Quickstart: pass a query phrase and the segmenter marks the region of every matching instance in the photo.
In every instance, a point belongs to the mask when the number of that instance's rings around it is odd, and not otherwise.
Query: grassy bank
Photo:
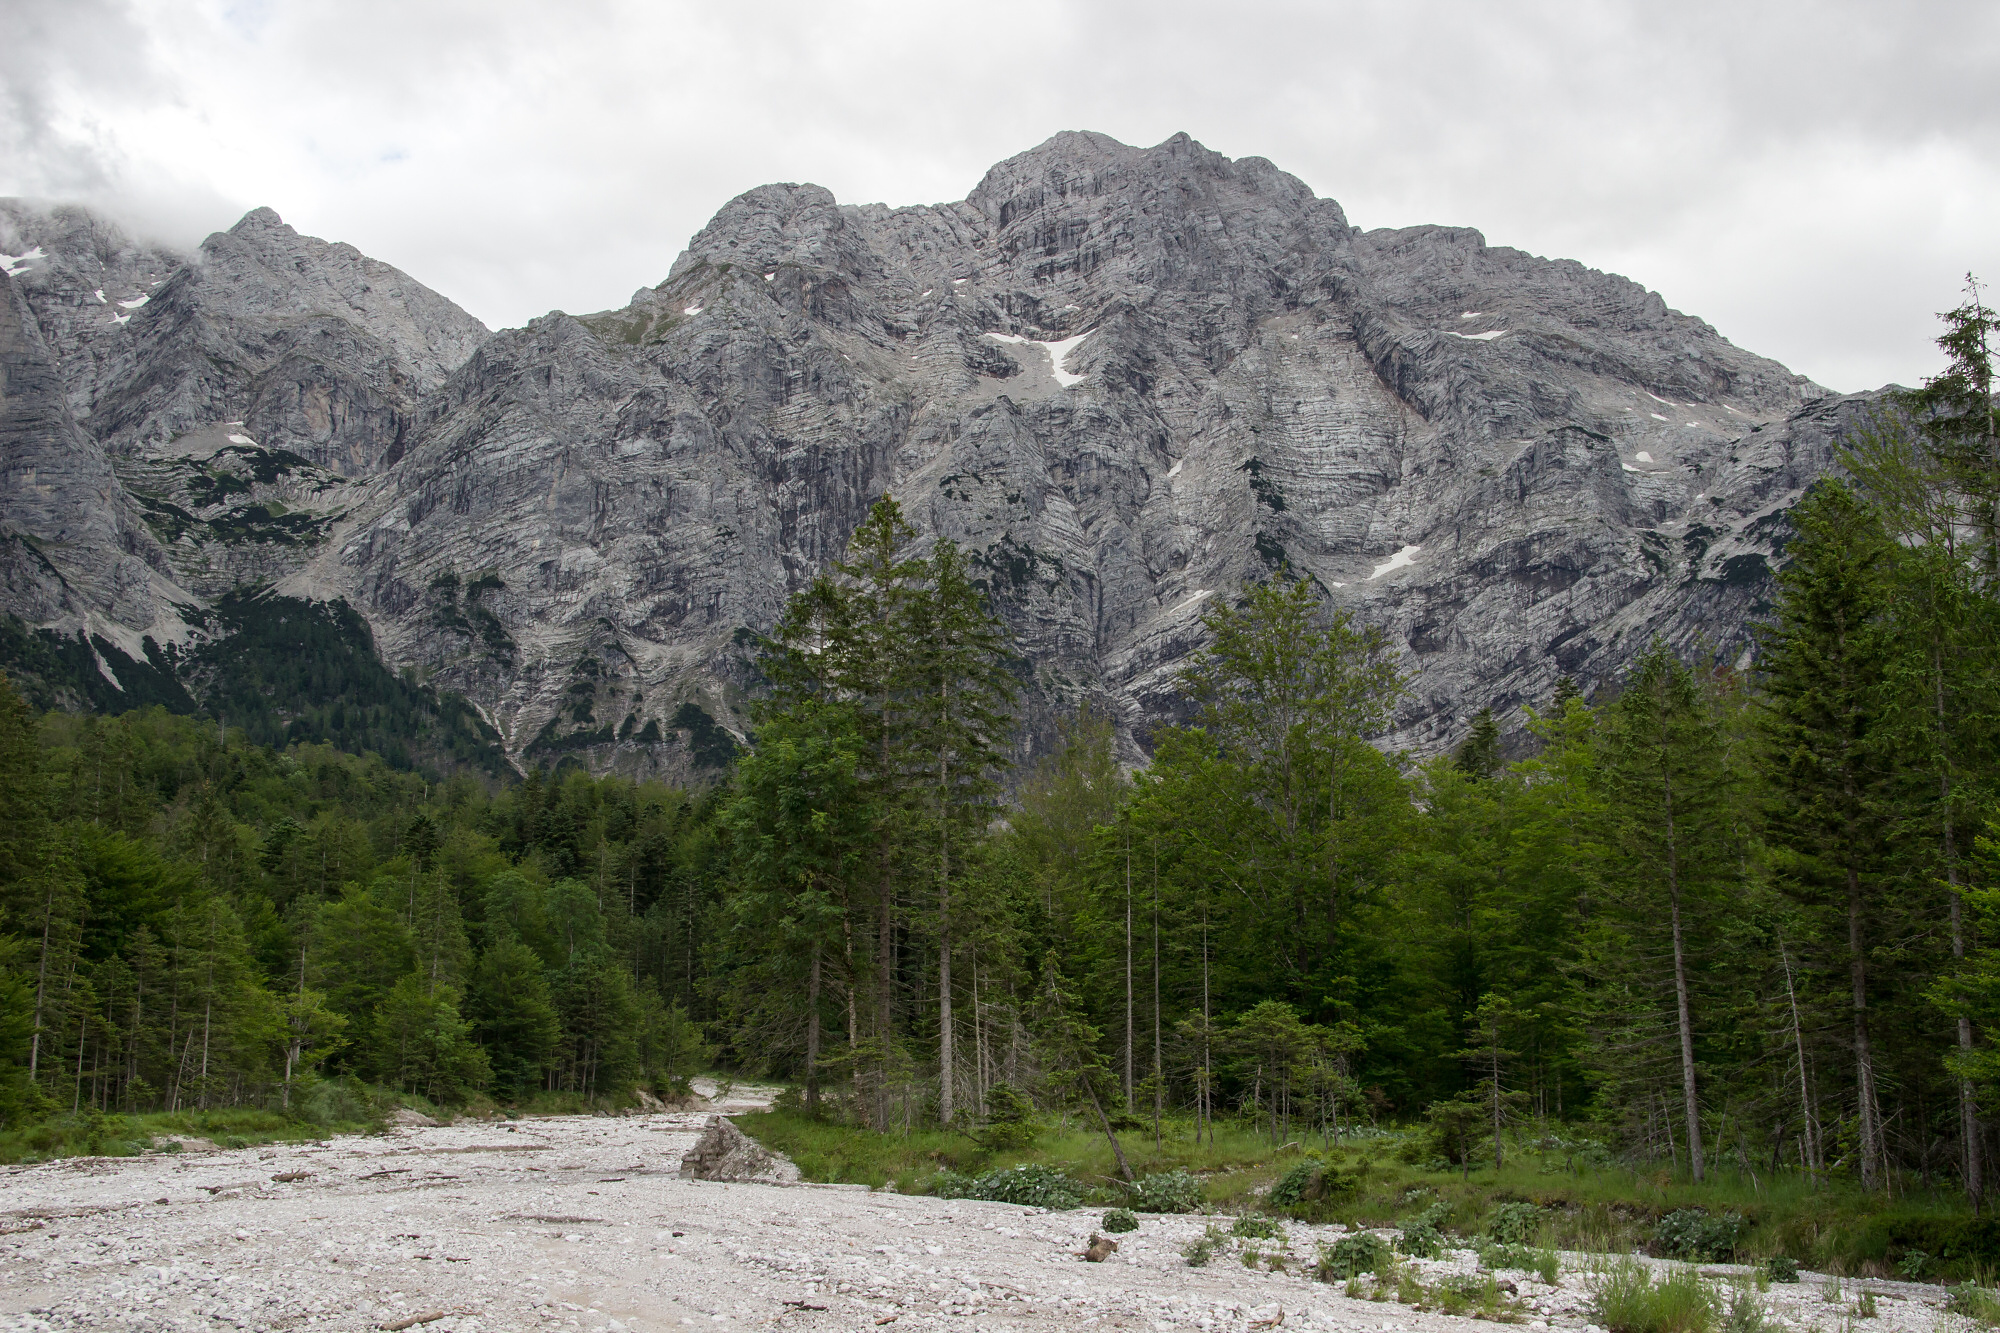
[[[168,1145],[182,1138],[200,1138],[228,1151],[266,1143],[313,1141],[344,1133],[370,1133],[382,1130],[400,1107],[415,1110],[440,1121],[613,1113],[639,1105],[633,1092],[597,1096],[541,1090],[505,1104],[476,1093],[462,1103],[443,1107],[415,1094],[343,1077],[300,1084],[290,1109],[245,1107],[148,1113],[100,1113],[96,1111],[52,1115],[31,1123],[0,1131],[0,1165],[30,1163],[71,1156],[132,1156],[148,1150],[172,1150]],[[660,1086],[661,1096],[685,1096],[688,1090],[685,1080]]]
[[[1667,1170],[1640,1171],[1579,1158],[1564,1148],[1538,1151],[1524,1138],[1502,1167],[1443,1168],[1435,1161],[1410,1162],[1409,1139],[1391,1132],[1329,1148],[1312,1141],[1273,1148],[1268,1139],[1246,1128],[1218,1125],[1214,1144],[1195,1142],[1191,1124],[1170,1124],[1157,1147],[1150,1131],[1121,1134],[1121,1143],[1136,1175],[1186,1169],[1201,1179],[1206,1208],[1224,1213],[1258,1213],[1367,1226],[1396,1226],[1427,1212],[1446,1231],[1468,1239],[1485,1235],[1495,1209],[1511,1202],[1537,1205],[1535,1245],[1603,1253],[1664,1252],[1662,1220],[1692,1210],[1716,1219],[1740,1218],[1725,1249],[1708,1256],[1750,1263],[1781,1255],[1814,1270],[1858,1276],[1983,1281],[2000,1268],[2000,1223],[1974,1216],[1954,1192],[1905,1181],[1892,1196],[1865,1193],[1852,1183],[1723,1171],[1699,1185]],[[793,1159],[808,1180],[857,1182],[912,1193],[931,1193],[940,1174],[976,1175],[1028,1163],[1057,1168],[1081,1183],[1094,1206],[1122,1202],[1110,1149],[1101,1135],[1044,1127],[1022,1146],[995,1151],[968,1134],[932,1129],[879,1134],[778,1109],[736,1118],[743,1131]],[[1288,1174],[1305,1196],[1281,1206],[1270,1202],[1271,1188]]]
[[[226,1110],[124,1115],[91,1113],[58,1117],[0,1134],[0,1164],[28,1163],[70,1156],[134,1156],[188,1138],[205,1140],[222,1149],[250,1148],[266,1143],[315,1141],[337,1132],[365,1132],[377,1127],[374,1121],[316,1123],[271,1111],[237,1108]]]

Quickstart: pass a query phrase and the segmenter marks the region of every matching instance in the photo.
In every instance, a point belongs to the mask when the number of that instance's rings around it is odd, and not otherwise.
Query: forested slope
[[[1387,638],[1283,571],[1212,601],[1203,647],[1177,681],[1190,725],[1160,730],[1148,768],[1121,769],[1111,722],[1082,710],[1008,788],[1020,666],[970,562],[952,541],[924,542],[887,497],[761,643],[758,731],[721,786],[696,792],[571,772],[491,786],[464,772],[445,780],[296,739],[281,751],[158,708],[107,718],[0,708],[0,893],[5,895],[5,1125],[83,1109],[288,1105],[347,1075],[444,1101],[614,1097],[707,1060],[798,1078],[806,1110],[870,1130],[1015,1121],[1038,1108],[1114,1131],[1164,1117],[1197,1134],[1223,1116],[1268,1126],[1424,1118],[1453,1163],[1495,1152],[1509,1123],[1646,1162],[1852,1178],[1866,1188],[1954,1177],[1979,1194],[2000,1016],[1992,782],[2000,736],[2000,439],[1985,340],[1996,322],[1976,305],[1953,315],[1950,374],[1900,403],[1797,508],[1755,674],[1655,645],[1592,699],[1560,684],[1536,712],[1534,754],[1505,764],[1489,716],[1453,754],[1420,763],[1372,744],[1406,683]]]

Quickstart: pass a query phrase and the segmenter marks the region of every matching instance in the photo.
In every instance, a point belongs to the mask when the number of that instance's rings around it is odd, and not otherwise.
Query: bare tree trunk
[[[1962,897],[1955,845],[1955,831],[1951,807],[1952,792],[1949,760],[1943,741],[1946,732],[1947,714],[1940,645],[1934,641],[1932,645],[1935,710],[1940,740],[1940,804],[1942,841],[1947,874],[1952,953],[1955,962],[1962,966],[1965,955]],[[1972,1081],[1961,1075],[1958,1084],[1964,1189],[1976,1216],[1982,1210],[1983,1186],[1977,1101]],[[1957,1016],[1957,1044],[1961,1057],[1969,1060],[1974,1046],[1969,1015],[1962,1012]]]
[[[813,1118],[819,1117],[820,1095],[818,1068],[821,1039],[821,1020],[822,954],[820,945],[816,939],[812,946],[808,983],[808,1012],[805,1077],[807,1114]]]
[[[1153,1044],[1154,1122],[1157,1153],[1163,1147],[1161,1126],[1164,1105],[1163,1044],[1162,1033],[1160,908],[1157,837],[1155,837],[1153,851],[1153,949],[1152,970],[1153,992]]]
[[[1854,1040],[1859,1106],[1863,1186],[1870,1191],[1878,1187],[1882,1145],[1871,1048],[1867,1024],[1866,975],[1861,914],[1861,892],[1858,872],[1851,864],[1847,871],[1847,885],[1851,989],[1854,1024]]]
[[[986,1113],[988,1082],[988,1055],[980,994],[978,952],[975,944],[972,954],[972,975],[973,1031],[975,1046],[975,1069],[974,1092],[977,1103],[975,1113],[983,1118]]]
[[[89,1016],[86,1012],[79,1018],[79,1044],[78,1057],[74,1081],[72,1115],[80,1112],[85,1057],[88,1045],[88,1024]]]
[[[952,1001],[949,854],[948,831],[941,836],[940,849],[941,853],[939,899],[940,927],[939,952],[939,991],[940,1007],[939,1030],[940,1058],[940,1120],[945,1125],[951,1124],[954,1114],[954,1027]],[[944,781],[944,763],[940,760],[940,781]]]
[[[1134,1097],[1134,997],[1133,974],[1133,904],[1132,895],[1130,834],[1128,829],[1125,840],[1125,1030],[1124,1057],[1124,1089],[1126,1106],[1130,1108]]]
[[[1489,1031],[1491,1113],[1496,1172],[1504,1168],[1504,1160],[1502,1134],[1502,1105],[1500,1076],[1501,1063],[1497,1017],[1491,1017],[1492,1026]]]
[[[1792,972],[1785,947],[1780,937],[1781,960],[1785,973],[1799,1075],[1805,1163],[1809,1177],[1816,1180],[1821,1165],[1816,1125],[1810,1095],[1808,1074]]]
[[[1212,1087],[1213,1081],[1210,1030],[1210,969],[1208,927],[1207,897],[1204,889],[1203,898],[1202,970],[1202,1059],[1203,1063],[1202,1114],[1210,1146],[1214,1144]]]
[[[1672,782],[1665,765],[1665,740],[1662,736],[1662,771],[1667,840],[1667,874],[1671,911],[1671,923],[1684,1106],[1692,1180],[1699,1184],[1705,1178],[1696,1072],[1692,1044],[1690,1001],[1684,945],[1677,843]]]
[[[842,924],[845,959],[847,1037],[849,1048],[849,1075],[853,1082],[854,1104],[857,1114],[866,1116],[866,1103],[864,1099],[860,1062],[857,1055],[859,1040],[858,1017],[858,995],[860,979],[855,969],[851,923],[843,910]]]
[[[208,1075],[208,1068],[212,1026],[212,997],[205,1005],[203,1029],[203,1047],[198,1077],[201,1089],[198,1100],[198,1109],[207,1109]]]
[[[52,881],[47,887],[47,897],[45,901],[45,916],[38,971],[30,1048],[29,1074],[31,1082],[36,1079],[44,1021],[48,962],[53,913],[54,886]]]
[[[888,1079],[893,1023],[894,949],[894,885],[889,872],[886,846],[883,850],[882,878],[879,904],[876,1012],[875,1018],[878,1047],[875,1057],[874,1095],[877,1127],[886,1125],[888,1120]]]

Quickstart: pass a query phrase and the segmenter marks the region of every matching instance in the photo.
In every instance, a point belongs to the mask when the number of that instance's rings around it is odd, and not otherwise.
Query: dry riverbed
[[[490,1333],[497,1330],[862,1329],[1211,1329],[1469,1330],[1473,1321],[1348,1297],[1303,1275],[1317,1243],[1340,1234],[1337,1227],[1289,1226],[1290,1272],[1248,1270],[1227,1246],[1207,1268],[1188,1268],[1179,1251],[1205,1227],[1203,1218],[1147,1216],[1104,1263],[1082,1261],[1099,1212],[1045,1213],[1010,1205],[869,1192],[860,1187],[715,1183],[677,1178],[708,1112],[608,1118],[562,1117],[417,1128],[294,1147],[61,1161],[0,1171],[0,1328],[160,1330],[421,1328],[422,1333]],[[1838,1301],[1813,1277],[1767,1293],[1784,1328],[1823,1333],[1929,1333],[1964,1322],[1942,1313],[1939,1288],[1891,1282],[1848,1283]],[[1556,1289],[1513,1273],[1528,1326],[1586,1329],[1587,1277],[1568,1271]],[[1470,1253],[1416,1266],[1434,1277],[1474,1266]],[[1853,1303],[1863,1289],[1877,1293],[1877,1318],[1853,1324]],[[748,1089],[722,1110],[758,1103]]]

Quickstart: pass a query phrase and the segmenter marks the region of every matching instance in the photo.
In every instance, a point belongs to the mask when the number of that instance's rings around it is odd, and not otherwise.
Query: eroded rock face
[[[711,1116],[694,1146],[683,1156],[679,1172],[680,1178],[711,1181],[793,1183],[800,1179],[797,1167],[784,1157],[770,1152],[741,1132],[729,1118],[719,1115]]]
[[[1113,709],[1136,739],[1179,707],[1173,683],[1208,601],[1281,564],[1317,577],[1339,603],[1392,627],[1414,679],[1394,740],[1427,748],[1447,742],[1474,710],[1545,700],[1562,673],[1593,687],[1656,633],[1740,653],[1745,620],[1766,597],[1772,519],[1827,462],[1828,409],[1814,387],[1618,277],[1486,246],[1476,233],[1435,227],[1357,234],[1337,206],[1261,160],[1229,161],[1182,137],[1147,151],[1073,133],[996,167],[964,203],[927,208],[842,207],[817,186],[763,186],[727,204],[660,284],[615,313],[546,319],[493,337],[433,399],[424,432],[374,511],[313,566],[320,585],[355,588],[395,657],[422,662],[491,703],[521,746],[583,746],[600,766],[621,762],[614,736],[692,696],[722,718],[739,702],[741,631],[766,628],[788,595],[833,557],[874,496],[890,490],[925,531],[969,547],[1033,669],[1029,708],[1036,725],[1088,698]],[[446,629],[450,590],[476,577],[509,640]]]
[[[89,637],[107,639],[136,660],[146,660],[145,638],[174,642],[186,634],[175,609],[179,591],[167,576],[167,561],[100,444],[79,427],[71,410],[58,357],[41,332],[39,320],[13,276],[0,271],[0,586],[9,608],[35,624],[63,624]]]
[[[299,235],[268,209],[257,209],[188,256],[135,242],[113,225],[76,208],[43,209],[0,200],[0,248],[56,366],[69,415],[116,471],[121,489],[187,606],[245,584],[264,584],[298,571],[350,504],[355,481],[376,475],[402,455],[421,402],[487,333],[477,320],[398,271],[345,246]]]
[[[1485,705],[1512,721],[1569,674],[1587,691],[1614,676],[1655,634],[1735,659],[1770,592],[1770,561],[1798,492],[1831,466],[1835,443],[1869,399],[1832,397],[1622,278],[1486,245],[1475,231],[1428,227],[1366,232],[1268,161],[1224,159],[1183,136],[1143,150],[1094,134],[1065,134],[994,168],[963,202],[924,208],[845,207],[816,185],[766,185],[727,203],[658,284],[615,312],[546,318],[489,336],[442,298],[346,248],[299,237],[261,209],[162,281],[130,321],[131,355],[91,359],[78,420],[116,464],[183,585],[201,595],[253,578],[302,596],[346,596],[370,618],[385,656],[479,702],[530,762],[576,753],[596,768],[687,775],[724,760],[755,677],[745,643],[834,555],[877,495],[894,493],[920,529],[966,546],[1021,647],[1030,750],[1061,713],[1088,699],[1118,716],[1134,760],[1152,727],[1179,714],[1174,682],[1210,600],[1283,566],[1318,579],[1336,603],[1389,628],[1413,681],[1389,741],[1427,751],[1449,743]]]

